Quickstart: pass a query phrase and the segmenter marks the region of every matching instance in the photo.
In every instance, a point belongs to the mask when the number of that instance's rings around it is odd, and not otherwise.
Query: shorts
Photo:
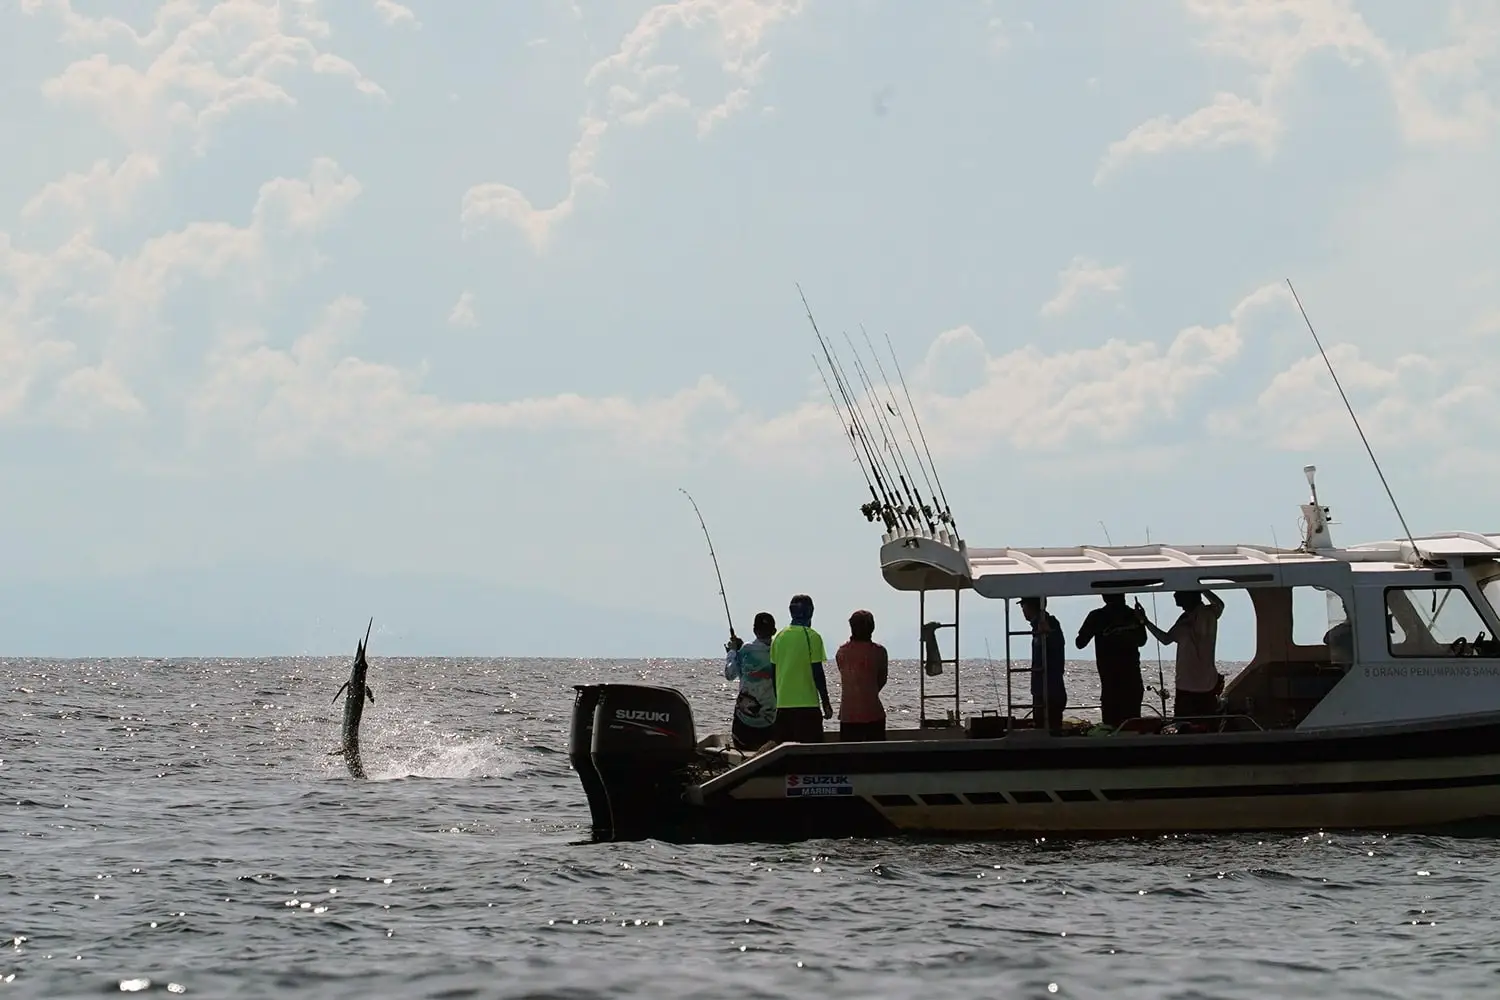
[[[1187,691],[1179,688],[1176,692],[1176,708],[1173,716],[1181,718],[1204,716],[1217,716],[1219,712],[1218,696],[1212,692],[1197,692]]]
[[[775,727],[775,738],[779,742],[823,743],[823,716],[820,708],[808,707],[785,708],[778,706]]]
[[[872,722],[852,723],[841,723],[839,729],[839,739],[843,742],[865,742],[884,741],[886,737],[886,723],[883,719]]]
[[[765,726],[750,726],[737,715],[733,719],[731,733],[733,745],[737,749],[744,751],[750,751],[755,750],[772,740],[775,735],[775,725]]]

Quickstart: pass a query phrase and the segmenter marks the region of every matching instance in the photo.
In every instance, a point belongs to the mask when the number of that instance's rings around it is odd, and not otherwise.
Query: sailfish
[[[329,755],[342,755],[352,777],[358,779],[366,778],[360,753],[359,731],[366,698],[373,704],[375,700],[373,693],[365,684],[368,665],[366,658],[367,645],[373,622],[371,617],[364,640],[358,643],[354,660],[349,678],[335,695],[333,701],[337,701],[340,695],[348,691],[343,711],[340,747]]]

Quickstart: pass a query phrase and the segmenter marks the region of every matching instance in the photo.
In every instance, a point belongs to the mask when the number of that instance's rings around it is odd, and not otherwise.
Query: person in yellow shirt
[[[831,718],[833,713],[824,670],[826,655],[823,638],[810,626],[814,607],[810,596],[798,593],[789,602],[790,623],[776,634],[771,644],[770,655],[775,681],[777,710],[775,727],[777,742],[821,743],[823,739],[823,720]]]

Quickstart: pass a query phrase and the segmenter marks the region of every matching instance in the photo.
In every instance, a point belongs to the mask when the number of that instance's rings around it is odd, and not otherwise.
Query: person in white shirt
[[[1135,603],[1136,616],[1162,644],[1177,644],[1175,680],[1176,692],[1175,717],[1213,716],[1219,713],[1219,696],[1224,679],[1217,669],[1215,654],[1216,650],[1217,624],[1226,605],[1213,591],[1179,591],[1174,594],[1174,601],[1183,611],[1169,631],[1163,631],[1149,620],[1139,602]]]

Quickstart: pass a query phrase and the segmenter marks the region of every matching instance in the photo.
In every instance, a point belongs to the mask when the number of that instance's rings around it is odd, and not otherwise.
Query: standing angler
[[[368,625],[365,638],[357,646],[356,654],[349,679],[334,696],[333,702],[348,689],[343,713],[341,747],[329,755],[343,755],[352,778],[361,779],[366,778],[360,754],[359,730],[366,697],[373,704],[375,699],[365,680],[368,667],[366,659],[366,648],[373,621],[373,617]]]

